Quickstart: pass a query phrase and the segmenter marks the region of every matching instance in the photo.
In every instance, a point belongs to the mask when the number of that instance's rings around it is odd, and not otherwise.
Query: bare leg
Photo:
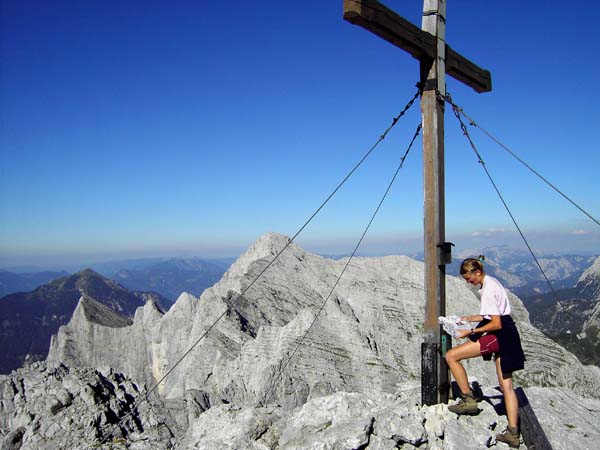
[[[462,393],[465,394],[471,393],[471,390],[469,386],[467,374],[460,361],[466,359],[480,356],[480,346],[478,342],[469,341],[451,349],[446,354],[446,360],[451,372],[457,383]]]
[[[513,386],[512,373],[502,373],[500,365],[500,359],[499,356],[496,360],[496,367],[498,376],[498,380],[503,393],[509,426],[517,428],[518,423],[518,408],[519,406],[517,397]]]
[[[499,357],[496,356],[495,359],[496,371],[499,382],[500,391],[504,393],[504,389],[502,383],[503,378],[501,369],[499,361]]]

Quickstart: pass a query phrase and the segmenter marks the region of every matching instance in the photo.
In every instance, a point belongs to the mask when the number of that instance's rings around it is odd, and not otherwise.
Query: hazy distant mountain
[[[66,324],[70,319],[79,299],[85,295],[91,297],[123,315],[132,317],[137,307],[144,305],[147,299],[151,298],[160,304],[166,300],[153,293],[131,292],[88,268],[73,275],[63,277],[41,286],[31,292],[10,294],[0,299],[0,369],[0,373],[7,373],[23,364],[26,360],[38,360],[46,357],[49,347],[51,335],[57,332],[60,325]]]
[[[453,263],[447,267],[447,274],[457,275],[460,264],[465,257],[476,257],[483,253],[485,257],[486,272],[497,278],[508,288],[521,297],[551,291],[549,286],[532,256],[527,250],[520,250],[504,246],[496,246],[477,249],[470,249],[458,252],[453,255]],[[535,254],[555,290],[573,287],[584,271],[593,263],[597,256],[546,254]]]
[[[15,273],[4,270],[0,270],[0,298],[6,295],[17,292],[28,292],[43,284],[60,277],[67,275],[69,274],[64,271],[49,271],[30,273]]]
[[[165,261],[166,258],[158,257],[151,257],[149,258],[135,258],[114,260],[95,263],[88,265],[95,271],[109,278],[113,278],[114,274],[122,270],[141,270],[161,262]]]
[[[548,293],[541,295],[535,295],[524,299],[524,303],[530,313],[531,321],[549,336],[563,345],[579,357],[582,362],[600,366],[600,256],[595,261],[581,276],[574,288],[558,291],[559,302],[554,294]]]
[[[233,261],[225,259],[221,260],[208,260],[197,258],[182,259],[178,257],[154,263],[146,267],[135,269],[125,269],[117,271],[110,277],[129,289],[136,290],[154,291],[173,301],[178,298],[183,291],[198,296],[207,288],[216,283],[223,275]]]

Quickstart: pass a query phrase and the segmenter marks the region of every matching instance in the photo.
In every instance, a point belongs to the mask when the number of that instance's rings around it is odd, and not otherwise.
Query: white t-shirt
[[[482,287],[479,291],[479,293],[481,300],[480,315],[487,319],[491,319],[491,315],[498,315],[502,316],[511,314],[511,308],[506,291],[498,280],[488,275],[485,275]]]

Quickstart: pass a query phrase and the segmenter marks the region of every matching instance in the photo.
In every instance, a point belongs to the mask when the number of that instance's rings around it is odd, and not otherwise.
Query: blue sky
[[[3,0],[1,17],[0,140],[0,266],[166,255],[235,256],[267,230],[292,236],[380,135],[415,92],[419,63],[401,50],[342,19],[342,1],[85,1]],[[595,217],[600,217],[600,151],[600,95],[595,87],[600,47],[595,31],[600,4],[593,1],[505,1],[499,6],[489,2],[454,0],[447,4],[447,43],[492,74],[493,92],[480,95],[449,77],[446,88],[466,112]],[[474,128],[472,136],[520,226],[536,250],[600,252],[600,228]],[[446,236],[460,248],[502,244],[522,247],[511,222],[458,127],[450,109],[446,110]],[[299,244],[314,252],[349,253],[367,223],[421,118],[417,103],[360,170],[299,238]],[[410,253],[420,249],[422,230],[422,164],[419,138],[364,244],[363,253]],[[422,5],[419,1],[390,0],[384,3],[419,26]]]

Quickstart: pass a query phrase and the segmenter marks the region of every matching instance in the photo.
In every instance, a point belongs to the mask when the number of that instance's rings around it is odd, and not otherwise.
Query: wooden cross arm
[[[390,9],[375,0],[344,0],[344,19],[353,24],[361,26],[398,47],[406,51],[419,61],[432,60],[436,57],[436,38],[431,34],[422,30]],[[447,74],[469,86],[477,92],[491,92],[491,76],[490,72],[479,67],[446,45],[445,65]]]

